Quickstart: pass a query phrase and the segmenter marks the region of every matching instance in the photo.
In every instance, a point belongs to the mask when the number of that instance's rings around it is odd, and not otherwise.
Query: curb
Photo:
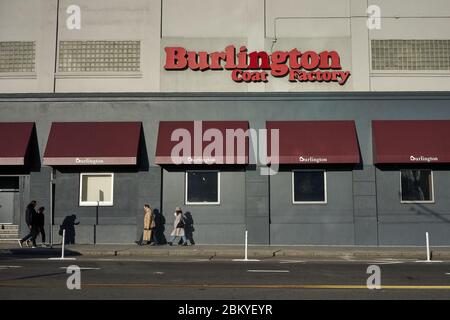
[[[261,259],[280,258],[321,259],[357,260],[398,259],[405,259],[426,260],[426,253],[419,251],[344,251],[340,250],[336,251],[326,250],[295,250],[289,249],[267,250],[255,249],[248,252],[248,257]],[[181,257],[185,258],[189,257],[218,258],[243,258],[244,254],[244,249],[221,249],[217,250],[211,249],[199,249],[173,248],[150,250],[130,248],[120,249],[110,249],[100,250],[93,248],[72,248],[68,247],[65,251],[66,256],[108,257]],[[11,248],[7,249],[0,249],[0,256],[59,256],[61,252],[60,248]],[[444,251],[432,250],[432,260],[450,260],[450,251]]]

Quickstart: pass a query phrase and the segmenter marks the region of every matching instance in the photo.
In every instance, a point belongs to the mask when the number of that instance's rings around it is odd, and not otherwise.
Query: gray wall
[[[431,244],[440,245],[449,244],[450,240],[450,172],[448,167],[446,170],[438,169],[433,171],[434,187],[434,203],[417,204],[403,203],[400,202],[400,169],[384,170],[376,170],[378,203],[379,229],[380,244],[385,245],[401,244],[410,245],[425,245],[425,232],[429,232]]]
[[[163,171],[163,206],[166,219],[166,235],[168,238],[173,228],[175,206],[180,206],[185,213],[190,212],[193,218],[194,226],[193,238],[196,243],[219,244],[231,244],[242,243],[245,227],[245,171],[236,169],[240,171],[221,171],[220,176],[220,188],[221,192],[219,205],[189,205],[185,204],[185,171]]]
[[[437,167],[434,177],[436,203],[424,206],[400,204],[398,197],[398,168],[374,168],[372,160],[371,119],[450,119],[450,93],[403,93],[350,93],[302,94],[298,93],[268,94],[142,94],[0,95],[0,120],[5,121],[36,121],[40,154],[44,152],[50,126],[53,121],[143,121],[146,151],[149,167],[130,171],[119,169],[116,175],[114,207],[100,207],[100,224],[97,228],[97,242],[130,242],[139,238],[142,228],[142,205],[147,202],[162,212],[166,219],[166,237],[172,228],[174,206],[180,205],[194,217],[195,243],[242,243],[244,229],[248,228],[250,243],[265,244],[308,244],[389,245],[393,244],[412,245],[423,244],[424,232],[429,231],[433,244],[450,244],[448,215],[450,210],[450,201],[448,193],[450,170]],[[257,167],[235,168],[223,173],[221,181],[221,206],[184,206],[184,174],[180,171],[160,167],[154,164],[154,158],[159,120],[233,120],[248,120],[252,128],[263,128],[266,120],[355,120],[363,164],[352,168],[328,168],[328,203],[324,205],[293,205],[291,198],[291,181],[289,169],[269,178],[260,175]],[[56,224],[69,212],[76,212],[82,222],[77,229],[77,242],[91,242],[93,238],[93,226],[94,208],[79,208],[78,203],[79,176],[77,171],[57,172],[56,183]],[[35,198],[47,207],[49,168],[42,168],[30,174],[30,197]]]
[[[352,174],[352,170],[338,171],[326,170],[327,188],[327,204],[293,204],[292,199],[292,171],[288,170],[282,171],[270,178],[270,203],[271,223],[270,227],[272,244],[326,244],[347,245],[354,244],[354,228]]]

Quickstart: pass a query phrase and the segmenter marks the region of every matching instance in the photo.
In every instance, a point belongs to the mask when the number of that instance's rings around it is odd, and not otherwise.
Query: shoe
[[[18,241],[20,248],[23,248],[22,242],[23,241],[19,240]]]
[[[171,246],[174,244],[172,242],[168,242],[168,245]]]
[[[158,243],[154,243],[154,242],[149,245],[151,246],[156,246],[157,244]]]
[[[186,242],[181,245],[183,246],[188,246],[188,243]]]

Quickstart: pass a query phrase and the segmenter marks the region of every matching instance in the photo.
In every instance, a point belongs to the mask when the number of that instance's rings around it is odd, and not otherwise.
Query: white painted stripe
[[[99,270],[102,268],[88,267],[79,267],[80,270]],[[66,269],[69,267],[59,267],[62,269]]]
[[[384,265],[397,264],[401,264],[405,262],[399,261],[370,261],[372,262],[367,262],[367,264]]]
[[[22,268],[22,266],[10,266],[4,265],[6,266],[0,266],[1,269],[16,268]]]
[[[288,273],[291,271],[287,270],[247,270],[247,272],[264,273]]]
[[[306,261],[298,260],[284,260],[280,261],[280,264],[284,264],[297,263],[303,263]]]

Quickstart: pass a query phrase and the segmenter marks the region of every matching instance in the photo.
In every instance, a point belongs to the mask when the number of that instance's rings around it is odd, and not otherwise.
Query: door
[[[0,223],[7,224],[11,224],[14,222],[15,200],[16,195],[19,191],[19,177],[0,177]]]

